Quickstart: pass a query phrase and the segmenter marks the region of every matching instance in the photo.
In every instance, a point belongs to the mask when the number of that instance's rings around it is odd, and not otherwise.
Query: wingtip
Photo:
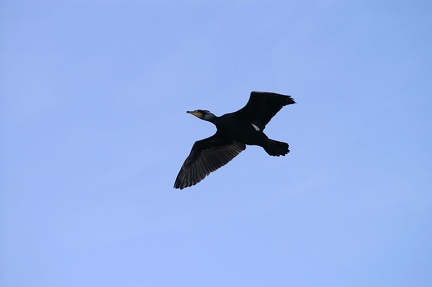
[[[288,96],[288,104],[296,104],[296,102],[292,97],[288,95],[287,98]]]
[[[279,96],[286,97],[286,105],[292,104],[296,104],[295,100],[289,95],[281,94],[273,92],[256,91],[252,91],[251,94],[270,94]]]

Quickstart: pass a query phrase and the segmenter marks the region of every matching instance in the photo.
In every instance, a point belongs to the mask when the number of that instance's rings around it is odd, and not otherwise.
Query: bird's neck
[[[213,117],[206,119],[208,121],[216,125],[218,124],[216,123],[220,123],[219,122],[220,117],[214,116]]]

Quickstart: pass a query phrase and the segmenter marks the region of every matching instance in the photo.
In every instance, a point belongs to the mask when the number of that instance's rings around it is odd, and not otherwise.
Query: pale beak
[[[187,111],[187,113],[191,114],[199,118],[202,118],[202,113],[198,111]]]

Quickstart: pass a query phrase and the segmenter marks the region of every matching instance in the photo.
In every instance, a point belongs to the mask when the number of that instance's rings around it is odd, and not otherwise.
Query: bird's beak
[[[202,113],[198,111],[187,111],[187,113],[191,114],[199,118],[202,118]]]

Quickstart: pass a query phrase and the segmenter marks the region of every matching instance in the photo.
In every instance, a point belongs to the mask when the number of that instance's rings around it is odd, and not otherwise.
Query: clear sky
[[[334,1],[201,1],[39,0],[0,1],[0,189],[0,283],[2,287],[221,286],[329,286],[333,287],[432,286],[432,55],[432,1]],[[195,186],[181,191],[173,189],[174,180],[194,141],[208,137],[216,131],[213,125],[186,114],[186,110],[207,109],[218,115],[237,110],[247,102],[251,90],[279,92],[293,96],[298,104],[284,107],[265,129],[270,138],[290,143],[291,153],[285,157],[270,157],[259,147],[249,147],[230,163]]]

